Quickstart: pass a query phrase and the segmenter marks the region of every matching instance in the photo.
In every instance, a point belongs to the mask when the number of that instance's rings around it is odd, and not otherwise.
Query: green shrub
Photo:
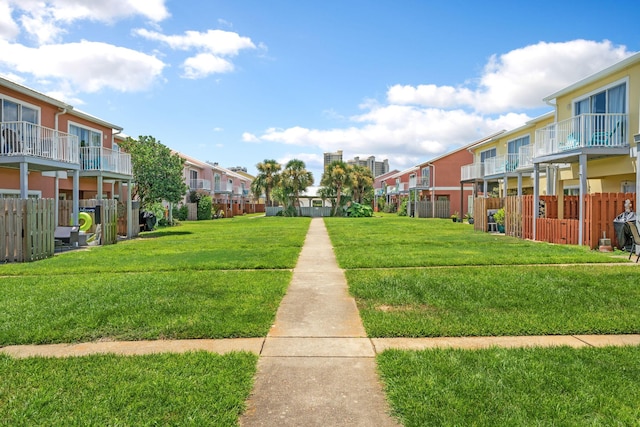
[[[401,200],[400,206],[397,213],[398,213],[399,216],[407,216],[407,205],[408,201],[406,198]]]
[[[212,198],[209,196],[203,196],[198,200],[197,211],[197,220],[208,220],[212,219]]]
[[[352,217],[373,217],[373,210],[370,206],[361,204],[359,203],[353,202],[349,207],[346,212],[347,216]]]
[[[180,221],[186,221],[188,218],[188,209],[187,205],[183,204],[178,207],[174,207],[172,212],[174,219],[176,219]]]

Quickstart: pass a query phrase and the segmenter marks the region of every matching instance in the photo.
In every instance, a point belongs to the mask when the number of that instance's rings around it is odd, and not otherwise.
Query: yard
[[[640,289],[637,285],[638,265],[629,262],[624,252],[600,253],[582,247],[553,245],[472,231],[472,226],[449,221],[386,217],[353,221],[331,218],[325,220],[340,266],[345,268],[351,294],[355,296],[368,335],[374,337],[409,337],[586,334],[640,334]],[[417,351],[387,350],[378,356],[378,365],[392,409],[405,426],[486,425],[522,426],[539,425],[635,425],[640,418],[640,351],[637,347],[576,349],[559,347],[553,348],[467,350],[446,349]]]
[[[265,337],[289,282],[310,221],[305,218],[240,218],[195,222],[146,234],[135,240],[83,251],[71,251],[37,263],[0,265],[0,345],[115,340]],[[475,232],[469,225],[444,220],[392,217],[325,220],[341,268],[345,268],[350,290],[356,298],[369,337],[640,333],[640,293],[636,285],[637,267],[621,252],[605,254],[574,246],[558,246]],[[393,410],[406,426],[441,425],[630,425],[640,419],[640,351],[635,347],[618,348],[588,348],[386,351],[378,356],[378,364]],[[132,357],[107,355],[60,359],[0,357],[0,419],[9,424],[133,424],[142,417],[150,424],[236,425],[251,387],[258,357],[249,353],[213,354],[199,352]]]
[[[309,219],[256,218],[240,218],[186,223],[181,226],[141,235],[139,239],[87,250],[69,251],[40,262],[0,265],[0,345],[118,340],[256,337],[265,336],[274,319],[276,310],[286,290],[309,224]],[[0,424],[15,425],[134,425],[142,420],[149,425],[196,425],[235,426],[251,389],[258,356],[248,353],[213,354],[198,352],[126,357],[110,355],[57,359],[33,358],[19,360],[0,355]]]

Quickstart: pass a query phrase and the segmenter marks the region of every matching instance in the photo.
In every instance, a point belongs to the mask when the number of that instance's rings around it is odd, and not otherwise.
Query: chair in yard
[[[626,223],[630,230],[632,237],[633,243],[632,241],[632,246],[630,252],[629,259],[631,259],[631,256],[636,253],[636,249],[637,247],[640,243],[640,234],[634,221],[630,221]],[[636,260],[636,264],[640,258],[640,256],[637,256]]]

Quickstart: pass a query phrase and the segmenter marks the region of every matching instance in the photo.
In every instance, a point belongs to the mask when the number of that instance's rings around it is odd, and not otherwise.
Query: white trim
[[[100,134],[100,147],[104,147],[104,140],[105,136],[102,130],[90,127],[86,125],[77,123],[70,120],[67,123],[67,133],[71,134],[73,135],[70,129],[71,126],[75,126],[79,128],[91,131],[93,131]],[[86,146],[85,144],[85,147],[90,147],[90,146],[88,141]],[[78,140],[78,144],[82,143],[80,142],[82,141]]]
[[[5,94],[0,93],[0,100],[6,100],[22,105],[26,106],[26,107],[37,111],[38,117],[38,122],[35,124],[40,125],[41,123],[41,107],[22,100],[21,99],[12,97]],[[2,109],[1,105],[0,109]],[[0,119],[2,118],[1,116]]]
[[[20,190],[10,189],[4,189],[0,188],[0,199],[5,197],[3,196],[6,195],[15,195],[20,196]],[[37,198],[41,198],[42,196],[42,191],[38,190],[28,190],[28,196],[34,196]]]
[[[575,118],[576,114],[575,108],[577,102],[589,98],[594,95],[599,93],[604,92],[612,88],[620,85],[625,84],[625,114],[629,114],[629,76],[623,78],[609,84],[605,85],[586,93],[577,96],[572,99],[571,104],[572,114]]]

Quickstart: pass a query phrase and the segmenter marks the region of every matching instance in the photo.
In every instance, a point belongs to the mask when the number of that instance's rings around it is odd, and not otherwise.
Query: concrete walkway
[[[259,363],[255,386],[248,403],[248,409],[239,422],[244,426],[399,426],[388,414],[389,409],[376,373],[375,350],[371,341],[367,338],[354,299],[349,296],[343,271],[339,269],[322,219],[318,218],[312,221],[290,285],[277,313],[275,323],[266,339]]]

